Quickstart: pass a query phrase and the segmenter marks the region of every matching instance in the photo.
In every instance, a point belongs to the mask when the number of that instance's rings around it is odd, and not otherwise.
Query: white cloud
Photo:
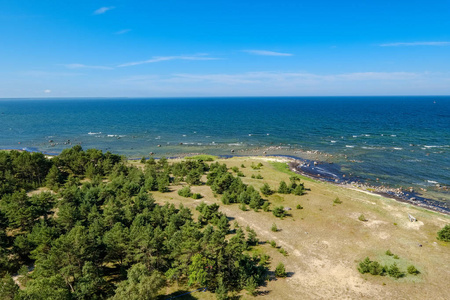
[[[64,64],[65,67],[71,69],[96,69],[105,70],[109,70],[114,69],[110,67],[100,66],[93,66],[81,64],[75,63],[71,63],[73,64]]]
[[[120,35],[125,34],[131,31],[131,29],[125,29],[115,32],[115,34]]]
[[[448,41],[433,41],[429,42],[404,42],[388,43],[378,45],[380,46],[385,47],[389,47],[408,46],[443,46],[450,45],[450,42]]]
[[[47,89],[42,92],[46,93],[51,93],[51,90],[49,89]]]
[[[110,7],[102,7],[96,10],[96,12],[95,10],[93,14],[96,15],[103,14],[108,11],[113,9],[116,8],[112,6]]]
[[[266,56],[293,56],[293,54],[287,53],[276,52],[272,51],[262,50],[243,50],[243,52],[244,52],[255,55]]]
[[[176,60],[203,60],[201,61],[210,60],[218,60],[219,58],[208,57],[203,54],[202,55],[184,56],[157,56],[153,57],[150,59],[142,61],[133,62],[125,63],[117,66],[120,67],[125,67],[138,65],[165,61]]]

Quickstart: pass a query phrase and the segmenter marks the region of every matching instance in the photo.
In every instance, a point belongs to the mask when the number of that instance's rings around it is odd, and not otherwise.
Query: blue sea
[[[155,157],[169,157],[192,153],[227,154],[244,155],[280,154],[325,161],[333,164],[333,170],[354,176],[375,184],[381,184],[393,187],[410,187],[426,189],[429,197],[434,199],[450,201],[449,194],[443,188],[450,186],[450,96],[419,97],[401,96],[395,97],[338,97],[202,98],[135,99],[0,99],[0,149],[22,149],[53,154],[79,143],[84,149],[96,148],[134,158],[139,158],[153,152]]]

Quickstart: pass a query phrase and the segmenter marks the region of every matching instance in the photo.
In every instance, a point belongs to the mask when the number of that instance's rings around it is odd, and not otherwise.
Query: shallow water
[[[432,190],[433,198],[446,199],[449,195],[437,186],[450,186],[450,97],[321,97],[275,98],[227,98],[127,99],[0,100],[0,147],[34,150],[50,153],[56,153],[79,142],[85,149],[93,147],[133,157],[148,156],[151,151],[157,156],[171,156],[188,153],[230,154],[232,149],[237,154],[262,154],[264,150],[271,154],[282,154],[298,156],[315,156],[310,152],[316,150],[330,155],[315,155],[320,159],[335,163],[340,172],[390,186],[410,186]]]

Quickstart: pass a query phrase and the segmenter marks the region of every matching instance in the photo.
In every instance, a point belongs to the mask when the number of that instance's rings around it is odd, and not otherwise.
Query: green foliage
[[[245,203],[241,203],[239,206],[239,210],[240,209],[243,211],[247,211],[248,210],[246,204]]]
[[[186,157],[184,158],[191,160],[189,159],[203,161],[209,161],[207,162],[213,161],[217,159],[217,156],[202,154],[203,155],[198,155]]]
[[[450,224],[446,224],[440,231],[438,231],[437,235],[438,235],[437,239],[446,242],[450,242]]]
[[[187,198],[192,196],[192,194],[191,190],[189,186],[186,186],[184,187],[179,190],[178,191],[178,195],[183,196],[181,197],[185,197]]]
[[[263,195],[267,196],[273,194],[273,192],[270,187],[267,183],[263,183],[265,184],[262,186],[260,190]]]
[[[290,194],[291,191],[290,190],[285,181],[281,181],[278,189],[278,193],[283,194]]]
[[[286,213],[283,206],[276,206],[278,207],[274,207],[272,211],[274,216],[279,217],[277,218],[282,218],[286,216]]]
[[[399,259],[399,256],[395,254],[393,257],[395,259]]]
[[[278,230],[277,226],[274,222],[271,227],[271,231],[275,232],[279,231]]]
[[[167,192],[174,181],[196,183],[207,171],[208,184],[214,187],[216,193],[228,196],[231,204],[239,201],[258,210],[264,203],[258,191],[242,183],[241,179],[228,173],[225,165],[214,163],[209,166],[199,160],[192,159],[171,164],[164,158],[157,161],[151,158],[145,162],[144,170],[126,164],[121,157],[95,150],[84,151],[77,146],[63,151],[62,155],[49,160],[39,155],[14,153],[0,156],[0,274],[17,273],[20,266],[33,264],[36,269],[22,280],[23,290],[18,290],[8,278],[2,281],[0,293],[9,293],[18,299],[144,299],[157,297],[159,290],[169,282],[188,282],[194,285],[204,285],[226,298],[227,292],[238,293],[244,288],[252,295],[266,279],[266,260],[246,254],[248,247],[259,243],[256,234],[252,229],[248,229],[245,235],[239,227],[233,234],[227,217],[219,211],[219,205],[202,203],[195,209],[199,211],[198,221],[192,218],[192,212],[181,205],[177,208],[173,204],[157,205],[149,191]],[[25,191],[44,184],[52,188],[58,194],[42,193],[28,197]],[[28,168],[33,162],[40,171]],[[24,266],[19,273],[24,274],[28,271]],[[5,294],[1,294],[0,299],[9,299]],[[196,198],[200,194],[194,194],[190,197]],[[45,168],[35,163],[42,162]],[[92,180],[82,180],[85,176]]]
[[[298,209],[303,209],[303,207],[299,204],[295,207]]]
[[[398,264],[394,263],[387,269],[387,272],[389,276],[394,278],[397,279],[405,276],[405,273],[401,271],[400,270],[397,265]]]
[[[237,174],[238,177],[245,177],[244,173],[242,171],[238,171]]]
[[[271,242],[270,240],[270,245],[274,248],[276,248],[277,247],[276,242],[272,240]]]
[[[260,174],[258,174],[254,177],[257,179],[263,179],[262,175]]]
[[[243,164],[241,164],[241,168],[245,168],[245,165]]]
[[[12,277],[7,273],[2,279],[1,277],[0,284],[0,299],[9,300],[13,300],[18,293],[19,289],[19,287],[14,281]]]
[[[338,198],[340,197],[336,197],[336,199],[332,202],[336,204],[340,204],[343,202]]]
[[[263,164],[262,163],[258,163],[256,166],[252,161],[251,167],[252,169],[257,170],[261,169],[263,166]]]
[[[275,270],[275,276],[281,278],[285,278],[287,275],[284,264],[280,262],[277,266]]]
[[[389,256],[393,256],[394,254],[389,250],[388,250],[384,253]]]
[[[265,212],[269,212],[270,210],[270,203],[267,201],[265,201],[262,206],[263,211]]]
[[[411,265],[410,264],[407,268],[407,271],[409,274],[416,275],[420,274],[419,270],[417,270],[415,266]]]
[[[236,166],[234,166],[230,169],[234,172],[237,173],[239,170],[240,169]]]
[[[278,250],[283,256],[288,256],[288,254],[285,249],[281,248]]]
[[[200,199],[204,197],[199,193],[193,193],[191,197],[194,199]]]
[[[358,218],[358,220],[363,221],[363,222],[367,221],[367,220],[363,214],[361,214]]]

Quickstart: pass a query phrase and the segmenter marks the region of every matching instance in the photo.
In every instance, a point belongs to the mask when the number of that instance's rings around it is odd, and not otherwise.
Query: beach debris
[[[231,153],[234,153],[236,151],[233,149],[231,149]]]
[[[408,217],[411,223],[412,222],[416,222],[418,220],[410,214],[408,212]]]

